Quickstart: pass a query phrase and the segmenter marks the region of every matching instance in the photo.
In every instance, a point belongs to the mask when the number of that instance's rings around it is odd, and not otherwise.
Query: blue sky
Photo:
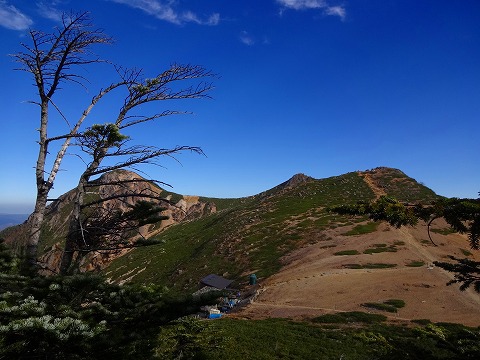
[[[252,195],[270,188],[301,172],[318,179],[381,166],[398,168],[443,196],[477,197],[479,191],[480,75],[480,2],[476,0],[246,0],[239,1],[203,0],[71,0],[0,0],[0,72],[3,80],[0,95],[2,117],[0,121],[1,143],[0,212],[19,213],[31,211],[35,194],[34,171],[37,149],[38,108],[27,101],[35,99],[35,89],[27,73],[12,70],[17,66],[8,55],[20,51],[20,42],[28,42],[28,28],[50,31],[57,25],[62,11],[90,11],[93,22],[115,39],[115,44],[94,49],[101,56],[123,66],[142,68],[146,76],[153,76],[175,62],[201,65],[217,74],[211,99],[162,104],[160,108],[192,111],[194,115],[173,117],[135,129],[130,135],[133,143],[166,147],[181,145],[201,146],[207,157],[185,153],[177,158],[181,163],[166,159],[162,167],[142,167],[146,176],[171,184],[177,193],[221,197],[238,197]],[[68,118],[76,118],[98,90],[117,79],[104,65],[81,68],[81,73],[90,79],[87,88],[66,85],[56,101]],[[74,186],[83,165],[76,156],[67,156],[51,196],[58,196]],[[93,111],[89,124],[105,121],[117,105],[112,100]],[[52,112],[50,135],[65,133],[65,124]]]

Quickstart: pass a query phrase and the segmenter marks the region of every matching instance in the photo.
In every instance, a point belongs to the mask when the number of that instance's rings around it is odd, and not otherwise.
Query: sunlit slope
[[[363,221],[361,218],[352,219],[325,212],[325,206],[375,199],[379,191],[406,201],[429,201],[437,196],[432,191],[396,169],[380,168],[366,172],[354,172],[343,175],[318,180],[299,174],[288,181],[268,191],[248,198],[230,200],[208,199],[213,202],[221,201],[224,206],[215,214],[193,221],[182,223],[172,226],[154,238],[162,241],[161,245],[135,249],[126,255],[115,260],[104,272],[111,280],[162,284],[181,292],[196,288],[199,279],[208,274],[215,273],[237,280],[237,285],[248,280],[248,274],[254,273],[262,279],[277,272],[282,266],[282,257],[294,250],[306,245],[324,240],[327,236],[326,230]]]

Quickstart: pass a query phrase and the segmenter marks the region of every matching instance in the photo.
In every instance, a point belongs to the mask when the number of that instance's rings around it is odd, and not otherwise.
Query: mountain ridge
[[[340,219],[345,223],[351,220],[325,212],[324,208],[331,205],[362,200],[366,201],[375,199],[375,195],[358,171],[342,175],[318,180],[305,176],[296,176],[271,189],[253,196],[242,199],[230,207],[190,224],[179,224],[156,237],[172,246],[172,251],[178,254],[185,253],[187,260],[178,259],[173,273],[165,273],[165,277],[154,275],[155,271],[143,268],[140,264],[149,262],[147,250],[137,249],[130,254],[131,258],[139,257],[132,263],[138,263],[138,268],[143,270],[136,276],[129,275],[129,279],[142,282],[157,281],[172,281],[178,286],[187,288],[194,284],[193,280],[185,278],[185,274],[192,273],[191,264],[198,263],[205,271],[227,273],[234,278],[250,272],[259,271],[259,276],[269,276],[281,267],[280,258],[291,250],[322,238],[324,230]],[[384,185],[396,182],[388,188],[397,194],[404,194],[400,200],[430,200],[436,197],[433,191],[419,184],[398,170],[390,171],[386,168],[382,168],[382,176],[388,175],[389,179]],[[114,263],[106,270],[113,279],[124,280],[121,274],[114,268],[128,266],[123,259],[118,259],[118,267]],[[175,242],[188,244],[194,248],[203,244],[198,253],[192,252],[188,255],[186,250],[174,246]],[[221,270],[211,266],[210,262],[218,263]],[[412,189],[415,196],[404,195]],[[203,256],[205,246],[211,250]],[[158,254],[159,258],[163,258],[164,254]]]
[[[325,213],[323,207],[348,202],[373,200],[378,195],[379,189],[402,200],[428,201],[436,197],[435,193],[397,169],[379,167],[371,170],[353,172],[322,179],[316,179],[300,173],[272,188],[263,192],[249,197],[225,199],[180,195],[161,188],[155,182],[146,180],[135,172],[120,170],[105,174],[92,182],[88,195],[91,199],[110,198],[127,188],[133,192],[139,192],[149,196],[144,199],[150,200],[154,197],[163,198],[162,205],[168,205],[164,214],[170,218],[161,222],[140,228],[139,235],[148,238],[162,237],[165,230],[173,226],[218,214],[218,223],[223,223],[224,227],[218,230],[215,256],[233,259],[246,267],[243,271],[254,271],[260,259],[254,260],[252,265],[247,265],[250,261],[241,258],[243,254],[251,255],[250,247],[244,244],[244,239],[252,239],[254,244],[263,236],[273,242],[268,245],[279,247],[273,251],[278,259],[268,265],[265,276],[279,267],[278,257],[289,250],[308,242],[308,237],[318,235],[335,216]],[[47,207],[46,219],[41,238],[41,259],[49,268],[57,269],[62,251],[62,240],[66,234],[71,205],[76,190],[71,190]],[[103,269],[118,257],[130,252],[129,250],[122,253],[94,255],[84,264],[84,270]],[[26,238],[26,225],[20,225],[11,229],[7,229],[2,232],[8,243],[15,243],[18,249]],[[128,200],[124,203],[117,200],[110,200],[102,206],[126,210],[133,200]],[[264,228],[269,228],[274,232],[282,230],[284,234],[276,240],[266,233]],[[310,218],[310,224],[300,225]],[[108,182],[116,185],[107,186]],[[304,229],[296,229],[302,225]]]
[[[453,286],[447,288],[448,274],[431,266],[432,259],[442,260],[448,255],[478,259],[478,255],[467,251],[468,243],[466,237],[444,231],[447,225],[437,222],[431,225],[439,246],[434,248],[427,238],[425,227],[395,229],[385,224],[372,223],[365,217],[352,217],[342,216],[326,211],[329,206],[355,202],[373,200],[382,195],[393,196],[402,201],[427,203],[439,197],[434,192],[397,169],[381,167],[373,169],[353,172],[322,179],[315,179],[303,174],[297,174],[277,186],[258,194],[244,198],[222,199],[182,195],[166,191],[149,182],[152,191],[168,200],[171,208],[167,209],[170,219],[162,223],[152,224],[142,230],[147,238],[155,241],[156,245],[136,248],[115,255],[91,257],[82,269],[98,271],[113,282],[163,285],[173,293],[190,294],[198,289],[199,280],[210,274],[218,274],[234,281],[233,286],[247,290],[249,275],[255,273],[260,283],[256,301],[237,315],[246,318],[279,317],[300,318],[338,311],[362,311],[364,302],[402,298],[407,304],[400,314],[406,319],[429,318],[439,321],[453,321],[475,325],[475,316],[480,319],[478,295],[460,291]],[[69,212],[68,203],[73,193],[67,193],[61,196],[62,201],[49,208],[49,216],[42,232],[42,261],[53,268],[58,262]],[[26,225],[19,225],[2,231],[1,236],[12,240],[24,237]],[[97,184],[89,195],[94,199],[113,194]],[[139,174],[123,172],[126,180]]]

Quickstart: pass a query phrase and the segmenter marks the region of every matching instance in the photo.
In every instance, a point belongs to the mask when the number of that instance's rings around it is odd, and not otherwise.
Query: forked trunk
[[[41,229],[43,221],[46,208],[47,199],[48,191],[43,191],[38,194],[37,197],[34,211],[31,215],[28,222],[29,224],[29,236],[27,241],[26,252],[26,259],[27,271],[33,274],[38,271],[37,256],[38,244],[40,239],[41,233]]]
[[[65,243],[65,247],[63,253],[59,271],[62,276],[70,273],[75,253],[78,247],[78,242],[83,238],[81,218],[81,209],[84,201],[85,185],[88,181],[88,177],[82,176],[78,185],[77,186],[73,208],[69,224],[69,228]]]

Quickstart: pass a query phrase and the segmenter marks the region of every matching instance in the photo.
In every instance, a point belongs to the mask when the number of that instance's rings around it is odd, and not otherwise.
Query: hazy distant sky
[[[35,193],[34,168],[37,150],[38,107],[27,102],[36,99],[32,80],[27,73],[12,70],[17,66],[8,55],[21,50],[20,42],[29,43],[28,28],[50,31],[58,24],[62,11],[90,11],[94,23],[115,39],[115,44],[94,49],[99,55],[123,66],[143,68],[147,77],[153,77],[174,62],[202,65],[218,74],[211,100],[159,104],[159,108],[192,111],[195,115],[170,117],[155,124],[139,127],[130,133],[133,143],[170,147],[176,145],[201,146],[207,157],[187,153],[179,157],[180,163],[167,159],[162,167],[143,167],[146,175],[173,185],[172,192],[219,197],[238,197],[252,195],[272,187],[301,172],[318,179],[379,166],[396,167],[444,196],[477,197],[480,186],[479,136],[480,132],[480,0],[222,0],[49,0],[0,0],[1,143],[0,212],[19,213],[31,211]],[[118,79],[104,65],[83,67],[80,74],[91,79],[86,88],[67,85],[55,100],[67,118],[75,120],[97,90]],[[76,178],[85,165],[76,157],[70,155],[64,163],[52,193],[53,198],[75,186]],[[119,104],[112,101],[93,112],[89,124],[107,121]],[[50,135],[65,133],[66,124],[52,111]]]

